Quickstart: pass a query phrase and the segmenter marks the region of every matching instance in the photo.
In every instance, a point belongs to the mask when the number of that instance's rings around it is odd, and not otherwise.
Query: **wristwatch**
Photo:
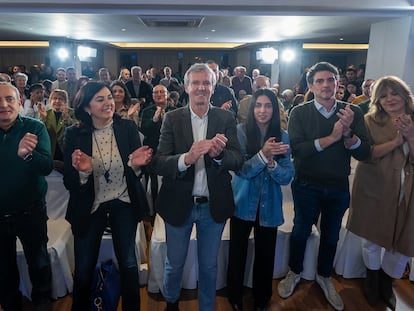
[[[28,154],[23,157],[23,159],[26,163],[27,162],[31,161],[33,158],[33,154],[31,153]]]

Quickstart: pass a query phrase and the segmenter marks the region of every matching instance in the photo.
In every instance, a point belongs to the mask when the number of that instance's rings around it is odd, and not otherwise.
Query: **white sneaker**
[[[293,292],[299,282],[301,278],[301,274],[297,274],[290,270],[289,271],[283,280],[280,281],[278,285],[278,293],[281,298],[287,298],[292,295]]]
[[[330,277],[323,277],[317,274],[316,277],[316,281],[319,285],[323,291],[324,294],[329,303],[332,305],[335,310],[340,311],[344,309],[344,305],[342,300],[340,296],[337,292],[334,286]]]

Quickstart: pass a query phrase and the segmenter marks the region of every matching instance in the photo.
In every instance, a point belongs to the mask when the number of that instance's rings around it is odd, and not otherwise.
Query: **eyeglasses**
[[[154,93],[152,94],[166,94],[167,92],[168,91],[160,90],[156,90],[152,92]]]

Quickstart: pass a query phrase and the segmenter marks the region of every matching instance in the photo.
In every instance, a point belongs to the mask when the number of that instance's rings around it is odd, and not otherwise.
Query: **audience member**
[[[394,76],[386,76],[378,80],[374,87],[371,108],[365,119],[371,145],[371,157],[365,161],[359,162],[356,169],[351,200],[351,205],[348,225],[348,229],[364,239],[363,250],[363,257],[367,272],[363,289],[368,302],[374,307],[381,298],[391,310],[395,310],[396,300],[392,287],[392,279],[401,278],[409,261],[414,255],[414,245],[412,241],[414,226],[414,216],[412,212],[413,179],[411,178],[414,153],[414,109],[413,94],[405,82]],[[374,216],[376,221],[370,221]]]
[[[45,178],[53,169],[53,164],[49,139],[45,126],[39,121],[19,115],[20,108],[19,91],[9,83],[0,82],[0,152],[1,156],[0,167],[2,177],[0,181],[0,195],[1,199],[0,212],[0,303],[2,310],[22,310],[22,299],[19,289],[19,274],[16,259],[16,238],[18,237],[22,244],[27,263],[32,286],[31,291],[31,298],[37,311],[53,311],[50,300],[51,290],[51,266],[47,246],[47,218],[45,200],[47,185]]]
[[[153,160],[153,166],[157,174],[163,176],[163,182],[156,203],[156,210],[163,217],[165,224],[167,251],[162,292],[167,302],[167,311],[177,310],[181,289],[183,269],[186,258],[193,223],[197,224],[198,264],[198,288],[199,310],[214,310],[216,290],[217,266],[217,256],[226,219],[231,216],[234,210],[234,201],[229,170],[236,171],[242,166],[243,159],[237,137],[235,120],[229,112],[210,105],[210,98],[216,85],[216,76],[206,64],[194,64],[187,71],[184,78],[185,89],[189,96],[189,105],[167,113],[162,127],[158,150]]]
[[[235,69],[235,75],[232,77],[231,82],[232,86],[231,87],[234,91],[237,97],[239,95],[238,94],[241,89],[245,90],[247,94],[252,94],[252,83],[251,78],[246,75],[246,68],[242,66],[237,66]]]
[[[128,90],[125,85],[122,81],[117,80],[112,83],[110,87],[113,97],[115,105],[115,113],[121,116],[121,118],[128,119],[134,121],[137,126],[140,127],[140,118],[139,120],[140,104],[131,105],[131,97]]]
[[[180,95],[179,93],[175,91],[171,91],[168,96],[172,101],[172,105],[175,107],[180,107],[182,106],[180,100]]]
[[[49,104],[49,99],[45,98],[44,95],[44,88],[42,84],[38,83],[37,83],[30,86],[29,91],[30,98],[28,99],[24,102],[23,111],[24,115],[29,116],[27,117],[39,118],[39,110],[44,109],[48,109],[50,105]]]
[[[25,100],[28,98],[28,89],[27,84],[28,78],[26,74],[19,72],[17,72],[14,76],[14,83],[19,92],[19,97],[21,106],[23,107],[24,105]]]
[[[142,146],[137,127],[134,122],[122,119],[115,114],[115,104],[109,86],[96,82],[89,82],[79,90],[74,102],[76,116],[80,123],[66,129],[64,141],[64,183],[70,194],[67,217],[72,226],[74,238],[75,266],[72,311],[89,310],[92,304],[91,290],[92,280],[98,257],[102,236],[106,227],[110,225],[116,257],[119,267],[121,283],[120,288],[122,299],[122,310],[135,311],[140,310],[140,303],[138,267],[135,252],[135,241],[137,224],[147,212],[148,206],[143,203],[146,198],[140,183],[141,167],[149,163],[152,153],[148,146]]]
[[[106,68],[100,68],[98,72],[98,82],[99,82],[108,86],[112,83],[111,76],[109,70]]]
[[[349,81],[347,85],[346,86],[347,93],[344,99],[348,102],[351,103],[355,100],[355,98],[361,94],[359,86],[359,83],[356,81]]]
[[[233,114],[235,118],[238,112],[237,103],[233,90],[217,82],[213,93],[210,100],[212,105],[220,108],[226,110],[230,110]],[[209,60],[207,63],[208,67],[215,73],[216,77],[216,81],[218,81],[219,75],[219,65],[215,61]]]
[[[282,103],[283,107],[286,112],[292,107],[294,96],[294,92],[290,89],[285,89],[282,93]]]
[[[352,102],[354,104],[355,104],[359,105],[368,100],[370,100],[370,98],[371,86],[374,84],[375,80],[373,79],[366,79],[368,80],[364,80],[361,86],[362,92],[362,94],[356,97]]]
[[[118,80],[119,81],[124,82],[122,83],[126,83],[129,80],[131,76],[130,74],[130,70],[127,68],[122,68],[119,75]]]
[[[50,96],[52,89],[52,81],[47,79],[42,81],[42,84],[44,88],[44,97],[48,99],[50,98]]]
[[[239,124],[237,128],[238,137],[245,160],[242,167],[233,178],[232,184],[235,197],[236,209],[230,223],[230,238],[227,283],[228,298],[233,310],[242,310],[243,286],[249,236],[254,227],[254,237],[253,296],[256,311],[265,310],[272,295],[272,284],[275,255],[275,249],[277,233],[277,227],[283,223],[282,196],[280,185],[285,185],[290,182],[294,174],[294,169],[290,158],[288,133],[280,128],[279,104],[274,93],[267,89],[259,89],[253,96],[246,123]]]
[[[68,96],[67,91],[56,89],[52,91],[50,98],[50,103],[51,109],[46,110],[45,106],[40,106],[39,113],[40,120],[44,122],[50,138],[52,155],[54,160],[62,162],[60,169],[63,165],[63,140],[65,129],[76,122],[76,119],[74,115],[74,110],[68,106]],[[55,167],[60,164],[55,162]]]
[[[0,82],[4,82],[11,83],[11,79],[9,75],[5,73],[0,73]]]
[[[278,285],[279,295],[283,298],[290,297],[301,278],[306,244],[313,225],[321,215],[320,227],[321,231],[316,280],[329,303],[337,310],[344,310],[343,301],[337,292],[330,277],[332,270],[342,219],[349,204],[349,195],[348,176],[350,172],[350,157],[354,156],[358,160],[363,160],[368,157],[370,150],[361,110],[354,106],[336,100],[335,95],[338,82],[338,69],[329,63],[323,62],[314,65],[307,74],[308,87],[314,93],[314,100],[298,106],[291,111],[288,128],[295,167],[295,178],[292,183],[292,191],[295,211],[294,226],[290,237],[289,264],[290,270],[285,278]]]
[[[240,90],[238,95],[239,95],[240,100],[239,101],[239,106],[238,110],[237,119],[239,123],[243,123],[246,122],[248,115],[249,108],[252,102],[252,95],[247,95],[245,90]],[[269,78],[261,75],[259,75],[256,79],[256,88],[257,90],[265,88],[269,88],[270,84],[270,82]],[[245,93],[245,95],[244,96],[240,96],[240,92]]]
[[[68,96],[69,101],[67,103],[70,107],[74,106],[72,105],[73,101],[75,97],[77,90],[77,81],[78,83],[77,77],[77,73],[75,67],[67,67],[66,70],[66,75],[67,79],[66,84],[66,89]]]
[[[343,101],[345,96],[346,91],[346,87],[343,85],[339,84],[336,90],[335,97],[336,100]]]
[[[56,79],[52,84],[52,90],[57,89],[59,89],[67,91],[66,71],[64,68],[58,68],[56,71]]]
[[[126,82],[125,84],[132,98],[136,98],[140,100],[141,111],[145,108],[149,106],[152,100],[152,86],[144,81],[141,81],[142,75],[142,68],[139,66],[133,66],[131,69],[132,79]]]
[[[345,74],[348,83],[356,80],[356,75],[357,71],[354,66],[351,65],[346,68]]]
[[[169,111],[176,109],[174,106],[170,106],[167,104],[168,92],[164,85],[159,84],[153,88],[153,101],[154,105],[149,106],[143,110],[142,115],[141,130],[145,137],[143,143],[153,149],[154,153],[157,151],[159,140],[161,127],[166,113]],[[151,179],[151,189],[152,199],[155,201],[158,191],[158,179],[156,174],[150,166],[149,168],[149,175]]]

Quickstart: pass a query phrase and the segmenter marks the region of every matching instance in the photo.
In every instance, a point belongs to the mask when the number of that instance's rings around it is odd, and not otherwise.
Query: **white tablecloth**
[[[51,261],[52,277],[52,291],[51,295],[54,299],[65,296],[73,290],[73,282],[72,273],[74,269],[73,238],[69,223],[64,219],[51,220],[47,222],[49,240],[47,246],[48,253]],[[20,275],[20,289],[23,295],[30,298],[31,291],[32,287],[29,276],[26,261],[20,241],[17,239],[17,263]]]

